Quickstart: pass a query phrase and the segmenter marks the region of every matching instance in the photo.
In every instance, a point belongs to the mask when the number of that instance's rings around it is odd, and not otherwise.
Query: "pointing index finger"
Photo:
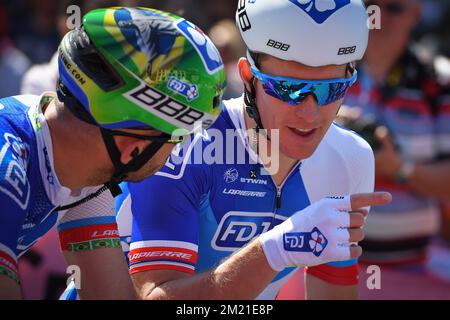
[[[374,192],[372,193],[364,193],[351,195],[350,199],[352,210],[357,210],[364,207],[373,206],[377,206],[389,204],[392,200],[392,195],[387,192]]]

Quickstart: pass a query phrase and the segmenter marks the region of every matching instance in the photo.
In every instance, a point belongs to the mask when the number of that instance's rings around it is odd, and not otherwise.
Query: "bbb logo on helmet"
[[[300,8],[313,19],[316,23],[321,24],[326,21],[329,17],[342,8],[347,5],[350,4],[351,0],[288,0],[293,4]]]
[[[266,45],[269,47],[274,47],[272,48],[277,49],[283,51],[288,51],[290,47],[290,45],[270,39],[269,39]]]
[[[181,127],[192,126],[197,121],[202,121],[202,126],[207,127],[212,124],[213,120],[205,117],[205,113],[201,112],[179,102],[156,89],[144,83],[142,85],[124,94],[128,99],[148,111],[155,114],[164,119]]]
[[[251,23],[249,19],[245,8],[246,0],[239,0],[237,12],[238,19],[242,33],[251,29]],[[249,0],[249,3],[254,3],[257,1],[253,0],[254,1]]]
[[[212,74],[219,70],[223,68],[223,63],[221,59],[220,54],[217,49],[212,42],[203,32],[203,31],[196,26],[183,19],[176,23],[177,29],[188,39],[197,51],[202,59],[203,63],[209,74]]]

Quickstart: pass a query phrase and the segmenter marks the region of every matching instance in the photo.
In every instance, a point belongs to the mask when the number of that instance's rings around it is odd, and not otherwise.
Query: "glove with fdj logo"
[[[259,239],[267,259],[273,270],[280,271],[287,267],[294,266],[312,266],[326,263],[334,261],[342,261],[351,259],[350,248],[350,232],[349,234],[351,205],[350,196],[345,197],[325,198],[313,204],[298,212],[282,223],[271,230],[261,235]]]

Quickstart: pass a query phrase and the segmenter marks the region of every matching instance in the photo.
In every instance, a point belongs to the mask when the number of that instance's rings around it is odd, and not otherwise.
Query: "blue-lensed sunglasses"
[[[349,67],[352,73],[352,77],[348,78],[340,78],[324,80],[307,80],[285,77],[274,76],[262,73],[255,66],[251,66],[251,71],[256,78],[261,81],[262,87],[267,94],[291,105],[298,105],[306,98],[308,94],[313,94],[320,106],[325,106],[341,99],[344,97],[347,91],[357,80],[357,73],[356,69]]]

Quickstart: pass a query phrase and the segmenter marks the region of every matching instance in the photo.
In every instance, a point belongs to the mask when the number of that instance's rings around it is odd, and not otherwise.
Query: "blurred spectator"
[[[56,87],[56,83],[58,75],[58,57],[56,51],[49,62],[33,65],[23,76],[21,88],[21,94],[30,94],[39,95],[43,92],[48,91],[54,91]],[[58,41],[61,40],[65,33],[69,31],[67,24],[67,7],[73,4],[81,4],[71,0],[61,0],[58,4],[58,8],[56,18],[55,20],[58,37]]]
[[[33,63],[42,63],[48,61],[56,50],[58,43],[58,33],[55,27],[56,23],[58,4],[53,0],[43,0],[39,1],[27,0],[20,0],[16,1],[8,1],[8,14],[10,18],[10,30],[14,30],[12,38],[19,49],[26,53]]]
[[[437,57],[426,54],[410,42],[411,33],[421,14],[421,2],[417,0],[373,0],[369,4],[378,4],[381,8],[381,30],[371,30],[368,49],[364,61],[359,67],[359,84],[354,86],[345,103],[350,106],[359,107],[364,118],[371,118],[371,122],[384,125],[375,129],[376,189],[391,191],[394,201],[389,206],[374,208],[368,218],[366,226],[366,239],[363,243],[364,253],[362,259],[372,263],[405,263],[424,260],[431,237],[435,236],[439,228],[440,212],[439,202],[450,197],[450,107],[450,94],[448,61],[443,57]]]
[[[57,300],[66,287],[66,283],[69,276],[66,272],[67,265],[60,251],[59,239],[56,227],[54,227],[43,237],[42,237],[34,247],[26,252],[19,260],[19,266],[23,298],[29,300]]]
[[[450,58],[450,25],[448,22],[450,18],[450,1],[434,0],[422,0],[422,7],[423,5],[421,20],[416,29],[414,36],[433,53],[440,52]]]
[[[237,65],[239,58],[245,56],[245,47],[235,23],[234,20],[225,19],[218,22],[210,29],[209,36],[213,42],[218,48],[225,66],[227,77],[227,88],[224,95],[224,99],[236,98],[242,95],[242,81],[239,75]]]
[[[236,7],[238,1],[220,1],[198,0],[202,5],[204,12],[204,17],[208,26],[214,25],[217,21],[225,19],[229,19],[233,21],[235,20]]]
[[[32,68],[27,71],[22,80],[21,94],[34,94],[39,95],[45,91],[54,91],[56,87],[56,83],[58,75],[58,57],[56,51],[49,62],[34,65]],[[112,0],[102,0],[82,2],[71,0],[60,0],[57,6],[58,8],[56,18],[56,28],[58,32],[58,43],[69,30],[67,24],[68,15],[67,14],[67,8],[71,5],[79,5],[82,14],[98,8],[123,5],[126,6],[135,6],[137,1],[131,0],[114,1]]]
[[[95,1],[84,0],[81,5],[82,9],[82,13],[83,15],[88,12],[95,9],[116,6],[127,6],[131,7],[136,6],[145,6],[145,3],[150,2],[152,1],[148,1],[126,0],[93,0]],[[70,0],[67,2],[75,2]]]
[[[58,75],[58,55],[55,53],[49,63],[34,65],[23,75],[20,91],[21,94],[28,94],[39,95],[46,91],[56,91],[56,83]]]
[[[0,77],[1,81],[0,88],[0,97],[4,97],[8,96],[17,95],[20,93],[20,86],[22,77],[30,65],[30,62],[26,55],[15,47],[9,36],[8,29],[8,19],[5,7],[0,4]]]

